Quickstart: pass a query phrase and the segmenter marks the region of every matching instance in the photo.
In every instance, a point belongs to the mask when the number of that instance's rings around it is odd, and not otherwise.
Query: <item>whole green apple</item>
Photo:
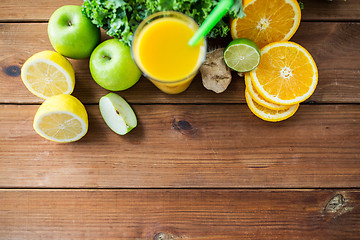
[[[141,77],[142,73],[137,66],[133,60],[131,54],[130,47],[121,42],[117,39],[110,39],[103,42],[96,47],[92,53],[90,59],[89,65],[91,74],[94,80],[102,87],[108,90],[115,91],[120,91],[125,90],[129,88],[135,84]]]
[[[49,20],[48,27],[48,35],[53,48],[59,53],[64,56],[75,59],[86,58],[90,56],[93,50],[98,44],[100,41],[100,30],[93,24],[92,24],[90,19],[83,15],[80,6],[70,5],[66,5],[57,9],[52,15]]]

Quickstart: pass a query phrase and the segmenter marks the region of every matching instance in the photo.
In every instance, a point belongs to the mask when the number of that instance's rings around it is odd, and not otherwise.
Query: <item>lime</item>
[[[258,47],[252,40],[245,38],[239,38],[241,39],[236,39],[231,42],[227,47],[224,53],[224,59],[227,66],[232,69],[238,72],[249,72],[257,67],[260,61],[260,51]]]

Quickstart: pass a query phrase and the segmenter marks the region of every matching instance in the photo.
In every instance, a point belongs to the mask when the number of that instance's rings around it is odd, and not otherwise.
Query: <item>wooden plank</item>
[[[354,32],[360,32],[360,23],[302,23],[300,28],[292,40],[307,48],[314,57],[319,69],[319,85],[310,100],[321,103],[360,103],[360,82],[357,74],[360,70],[360,37]],[[0,24],[0,32],[4,33],[0,41],[0,52],[4,53],[0,57],[0,103],[41,103],[42,99],[32,95],[23,84],[20,77],[20,69],[22,65],[30,56],[39,51],[52,49],[47,36],[46,24]],[[234,74],[234,78],[228,89],[223,94],[216,94],[203,88],[199,75],[194,81],[190,87],[185,93],[176,96],[164,94],[153,86],[147,79],[143,78],[132,88],[120,93],[132,103],[235,103],[245,103],[243,94],[244,86],[243,79]],[[92,80],[88,66],[88,59],[82,60],[72,60],[76,73],[76,85],[74,95],[86,103],[97,103],[100,97],[108,93]],[[209,46],[223,46],[230,42],[230,39],[211,40]],[[104,33],[102,38],[106,38]]]
[[[356,0],[330,0],[332,1],[326,0],[301,0],[304,4],[304,8],[302,11],[302,20],[311,21],[352,21],[356,21],[360,20],[360,1]]]
[[[359,239],[360,233],[360,192],[356,190],[267,190],[261,191],[239,190],[98,190],[0,190],[0,238],[9,240],[14,239],[144,239],[158,240],[163,239],[262,239],[316,239],[320,240],[339,239]]]
[[[139,126],[126,136],[119,136],[112,132],[103,121],[97,106],[86,106],[89,113],[89,132],[81,141],[70,144],[57,144],[44,139],[37,135],[32,128],[32,121],[38,106],[24,105],[0,105],[0,187],[5,188],[29,187],[40,188],[161,188],[211,187],[280,188],[305,188],[360,187],[360,105],[305,105],[300,107],[298,111],[292,118],[280,123],[269,123],[259,119],[250,112],[246,105],[218,105],[133,105],[139,121]]]
[[[54,11],[61,6],[66,5],[81,5],[83,1],[81,0],[70,0],[58,1],[54,0],[48,1],[43,0],[31,1],[2,0],[2,4],[0,10],[0,21],[47,21]],[[348,1],[340,0],[327,1],[301,0],[304,4],[305,8],[302,12],[302,20],[311,21],[317,21],[340,20],[345,21],[360,20],[360,2],[357,0],[346,0]]]
[[[0,11],[0,21],[48,21],[52,13],[58,8],[64,5],[82,5],[83,0],[64,0],[60,1],[54,0],[47,0],[25,1],[21,2],[14,0],[2,0]]]

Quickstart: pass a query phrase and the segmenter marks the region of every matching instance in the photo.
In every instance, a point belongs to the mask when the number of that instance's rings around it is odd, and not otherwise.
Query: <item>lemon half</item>
[[[57,142],[71,142],[79,140],[87,133],[88,127],[88,116],[84,105],[76,98],[70,95],[65,94],[61,94],[49,98],[43,102],[43,103],[39,108],[34,119],[33,126],[36,132],[41,136],[49,140]]]
[[[21,77],[23,82],[29,91],[35,95],[41,98],[46,99],[52,96],[60,94],[70,94],[73,92],[75,83],[75,73],[73,68],[70,62],[64,57],[60,54],[56,52],[52,51],[43,51],[33,55],[26,61],[22,67],[21,72]]]

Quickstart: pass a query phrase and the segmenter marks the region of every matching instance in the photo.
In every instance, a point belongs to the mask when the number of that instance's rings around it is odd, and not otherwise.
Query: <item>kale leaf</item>
[[[83,13],[97,26],[106,30],[108,35],[119,39],[129,45],[130,45],[136,28],[143,19],[152,14],[159,11],[172,10],[181,12],[191,17],[192,17],[200,26],[212,10],[217,4],[219,0],[84,0],[82,8]],[[219,36],[224,38],[230,30],[230,28],[225,17],[212,30],[207,37],[214,38]],[[245,16],[242,6],[242,0],[235,0],[233,6],[230,10],[228,15],[232,18],[241,17],[241,18]]]

